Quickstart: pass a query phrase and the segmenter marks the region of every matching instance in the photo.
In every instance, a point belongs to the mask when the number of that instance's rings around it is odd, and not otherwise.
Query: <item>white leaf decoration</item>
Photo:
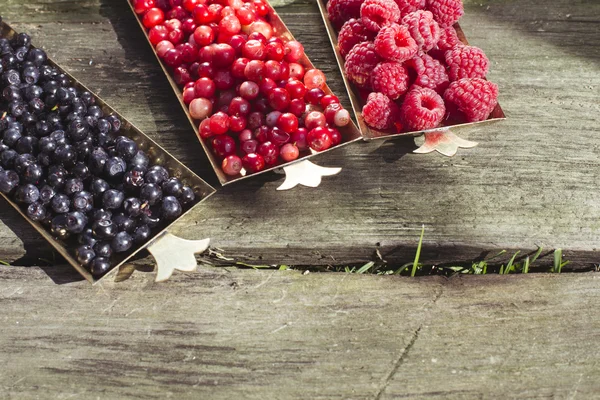
[[[317,187],[320,185],[323,176],[330,176],[338,174],[343,168],[332,168],[319,166],[307,160],[305,160],[285,167],[283,167],[286,177],[282,185],[277,188],[277,190],[288,190],[297,186],[298,184],[309,187]]]
[[[160,282],[168,280],[175,270],[186,272],[192,272],[196,270],[197,264],[195,254],[204,252],[208,247],[210,243],[210,239],[196,240],[185,240],[166,232],[147,247],[148,251],[152,254],[156,262],[157,268],[156,282]]]

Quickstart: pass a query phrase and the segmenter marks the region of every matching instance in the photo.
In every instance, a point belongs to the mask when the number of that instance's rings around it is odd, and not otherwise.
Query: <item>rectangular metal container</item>
[[[122,122],[120,134],[134,140],[142,150],[146,151],[152,163],[164,166],[172,176],[180,178],[184,183],[192,188],[197,196],[194,203],[178,220],[191,211],[194,207],[214,193],[216,190],[185,166],[108,105],[100,98],[54,62],[48,58],[48,63],[63,72],[72,82],[74,86],[83,91],[88,91],[94,95],[97,103],[106,115],[114,113]],[[100,279],[95,279],[88,270],[80,265],[67,249],[62,241],[56,239],[39,223],[28,218],[22,209],[4,194],[0,193],[5,200],[18,211],[56,250],[71,265],[84,277],[90,282],[95,283],[111,275],[138,253],[143,250],[157,238],[169,229],[177,220],[170,224],[161,231],[156,233],[147,243],[138,247],[126,256],[119,260],[115,266]],[[10,38],[17,34],[6,22],[0,22],[0,37]]]
[[[463,123],[451,125],[443,125],[437,128],[421,131],[395,133],[377,130],[370,127],[366,124],[362,115],[363,102],[356,87],[348,80],[344,72],[344,60],[339,51],[337,44],[337,35],[338,33],[329,20],[326,6],[327,0],[316,0],[323,19],[339,68],[349,95],[354,113],[364,140],[369,141],[379,139],[387,139],[404,136],[419,136],[426,132],[440,130],[440,128],[460,127],[476,125],[498,121],[506,118],[506,117],[499,103],[490,115],[487,120],[478,122]],[[461,42],[467,45],[469,44],[458,22],[454,27]]]
[[[208,146],[200,137],[198,131],[199,125],[191,116],[188,109],[188,106],[184,103],[181,90],[169,72],[169,67],[158,56],[154,48],[148,38],[148,33],[142,23],[140,16],[135,13],[130,0],[126,0],[129,5],[153,52],[178,99],[204,150],[221,184],[226,185],[250,177],[278,169],[297,162],[308,159],[317,154],[321,154],[338,148],[344,145],[360,140],[362,137],[361,132],[353,121],[345,127],[338,128],[342,136],[342,143],[327,150],[320,152],[311,151],[311,153],[301,157],[291,162],[286,163],[282,163],[259,172],[238,177],[232,177],[225,174],[221,169],[221,165]],[[294,37],[276,12],[268,2],[266,2],[270,9],[269,16],[269,20],[273,28],[275,35],[287,41],[294,40]],[[309,58],[305,55],[299,62],[307,69],[315,68]],[[331,90],[327,85],[324,89],[326,94],[332,94]]]

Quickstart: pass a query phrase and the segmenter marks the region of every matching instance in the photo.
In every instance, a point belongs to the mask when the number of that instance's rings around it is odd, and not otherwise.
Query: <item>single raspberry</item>
[[[395,0],[395,1],[399,8],[401,13],[402,17],[406,15],[415,11],[425,9],[426,4],[426,0]]]
[[[375,45],[371,42],[365,42],[355,45],[347,55],[344,66],[347,77],[359,87],[362,88],[366,88],[370,87],[370,79],[369,79],[371,72],[381,60],[381,59],[375,51]]]
[[[444,94],[444,98],[448,105],[455,107],[466,116],[467,122],[474,122],[486,120],[497,105],[498,89],[497,85],[484,79],[478,78],[466,78],[451,83]]]
[[[445,57],[446,63],[449,68],[449,76],[452,81],[454,81],[465,78],[483,78],[487,75],[489,67],[489,60],[481,49],[471,46],[459,46],[446,52]]]
[[[464,10],[462,0],[429,0],[426,9],[432,12],[434,18],[438,23],[440,27],[445,28],[454,25],[460,18],[464,14]]]
[[[405,128],[413,131],[417,131],[435,128],[439,126],[444,117],[446,110],[442,97],[432,89],[426,88],[415,87],[406,95],[403,103],[400,109],[400,117]]]
[[[409,33],[408,28],[402,25],[392,24],[381,29],[375,39],[375,48],[378,54],[383,58],[394,61],[401,62],[408,60],[416,55],[418,51],[418,45]]]
[[[439,93],[443,93],[449,83],[449,78],[446,72],[446,68],[437,60],[426,54],[421,54],[406,62],[405,66],[407,66],[416,72],[417,76],[416,80],[414,82],[415,85],[432,89]]]
[[[440,37],[434,49],[445,51],[450,50],[459,45],[462,45],[462,43],[458,37],[455,28],[451,26],[441,30]]]
[[[403,95],[408,89],[410,82],[407,69],[401,64],[396,62],[384,62],[379,64],[373,69],[371,77],[371,85],[374,91],[382,93],[391,99],[394,100]]]
[[[340,29],[341,26],[348,20],[352,18],[360,18],[360,7],[364,0],[329,0],[327,3],[327,10],[329,19],[336,29]]]
[[[439,40],[440,34],[440,29],[438,24],[433,18],[433,14],[429,11],[418,10],[403,17],[401,23],[406,25],[411,35],[417,44],[420,50],[427,52],[433,48]]]
[[[398,106],[384,94],[375,92],[372,92],[368,97],[367,101],[363,108],[362,113],[364,120],[370,127],[381,130],[391,128],[393,125],[398,113]]]
[[[350,51],[356,44],[368,41],[372,41],[375,37],[375,33],[369,30],[367,30],[361,20],[353,18],[345,22],[338,34],[338,47],[341,54],[344,59]]]
[[[377,32],[384,26],[398,21],[401,15],[398,7],[394,0],[365,0],[361,6],[360,11],[360,15],[363,23],[367,29]]]

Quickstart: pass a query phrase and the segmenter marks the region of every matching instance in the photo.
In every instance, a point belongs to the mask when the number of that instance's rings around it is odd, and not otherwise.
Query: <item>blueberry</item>
[[[76,177],[83,180],[84,180],[91,176],[88,166],[82,162],[78,162],[71,168],[70,172]]]
[[[85,213],[92,211],[94,206],[94,201],[93,197],[91,193],[86,191],[81,191],[73,195],[72,200],[73,209]]]
[[[40,77],[40,73],[38,68],[35,66],[29,66],[25,68],[24,69],[22,73],[22,78],[25,83],[29,84],[29,85],[37,83]]]
[[[53,155],[54,160],[58,163],[65,165],[72,165],[77,158],[74,147],[68,144],[64,144],[57,147]]]
[[[66,135],[64,131],[60,129],[54,131],[50,134],[50,138],[55,142],[57,146],[61,146],[67,144]]]
[[[22,137],[21,133],[18,129],[10,128],[5,130],[2,139],[5,144],[10,147],[14,147],[19,139]]]
[[[186,186],[182,189],[182,193],[179,199],[182,205],[186,205],[192,203],[195,199],[195,194],[193,190],[193,189],[188,186]]]
[[[73,179],[68,179],[65,183],[64,189],[64,193],[69,196],[70,196],[78,192],[80,192],[84,190],[84,184],[82,180],[78,178],[71,178]]]
[[[117,154],[125,160],[128,161],[134,157],[138,151],[138,147],[136,143],[132,140],[128,138],[121,136],[116,139],[116,148]]]
[[[111,125],[111,131],[115,133],[121,130],[121,122],[117,117],[113,115],[109,115],[106,119]]]
[[[147,225],[141,225],[137,227],[136,227],[133,234],[133,239],[136,244],[142,244],[146,242],[150,239],[151,235],[151,230],[149,226]]]
[[[159,211],[153,210],[155,211],[146,212],[142,213],[141,217],[141,221],[142,223],[147,225],[151,228],[155,228],[159,226],[161,222],[160,216],[159,215]]]
[[[96,175],[100,174],[104,169],[106,163],[108,159],[108,155],[104,149],[100,147],[96,147],[92,152],[89,157],[89,162],[88,164],[91,172]]]
[[[54,80],[49,80],[51,81],[48,81],[44,84],[43,89],[46,94],[55,95],[60,87],[59,83],[58,82]]]
[[[38,143],[38,139],[33,136],[22,136],[17,142],[14,148],[18,153],[22,154],[26,154],[33,153],[37,147]]]
[[[75,252],[77,261],[83,266],[89,266],[94,259],[95,259],[96,255],[91,246],[87,245],[83,245],[78,247]]]
[[[96,209],[93,214],[93,221],[108,220],[112,219],[112,213],[109,211],[102,209]]]
[[[47,61],[47,57],[45,52],[40,49],[36,48],[31,50],[30,50],[27,57],[27,60],[33,62],[36,66],[40,67]]]
[[[87,223],[87,218],[82,212],[78,211],[74,211],[66,214],[66,229],[71,233],[79,233],[83,232]]]
[[[26,214],[29,218],[35,221],[40,221],[44,219],[47,213],[46,207],[39,201],[35,201],[37,202],[32,203],[27,207]]]
[[[7,102],[22,101],[23,99],[21,92],[21,91],[18,86],[12,85],[11,85],[4,88],[2,93],[3,97]]]
[[[52,235],[58,239],[67,239],[70,235],[70,234],[66,227],[67,223],[67,219],[66,214],[61,214],[54,217],[51,222],[50,230]]]
[[[30,154],[19,154],[14,160],[14,170],[21,175],[23,174],[28,166],[36,162],[36,159]]]
[[[112,209],[116,209],[120,208],[125,198],[124,193],[115,189],[110,189],[105,191],[103,195],[102,200],[103,207],[110,210]]]
[[[23,180],[24,181],[30,183],[36,183],[40,181],[43,175],[43,170],[41,166],[36,163],[32,163],[27,166],[25,170],[21,176]]]
[[[15,46],[21,46],[29,48],[31,45],[31,39],[29,35],[25,33],[19,33],[13,38],[13,42]]]
[[[9,111],[10,113],[17,118],[22,116],[25,113],[26,109],[26,105],[21,101],[13,101],[8,105]]]
[[[9,150],[6,150],[0,154],[0,164],[5,168],[12,168],[14,164],[14,161],[18,155],[18,153],[11,149],[7,149]]]
[[[30,111],[36,114],[38,114],[44,111],[45,107],[45,103],[39,98],[34,98],[28,102],[29,108]]]
[[[131,232],[135,229],[136,225],[136,222],[131,218],[122,213],[113,216],[112,221],[116,224],[119,231],[122,231]]]
[[[104,180],[100,178],[95,178],[91,183],[90,185],[90,189],[93,195],[99,198],[108,190],[110,189],[110,185]]]
[[[70,104],[73,98],[73,93],[66,88],[62,87],[58,88],[55,94],[59,104],[63,105]]]
[[[178,200],[173,196],[167,196],[163,198],[161,206],[161,216],[166,220],[174,220],[178,218],[182,213],[182,207]]]
[[[150,163],[148,156],[142,151],[137,151],[136,153],[129,162],[130,166],[136,168],[140,169],[142,171],[147,171],[149,163]]]
[[[5,193],[3,194],[8,194],[14,190],[18,186],[20,181],[17,173],[11,170],[8,170],[0,172],[0,192]]]
[[[68,133],[71,140],[77,142],[81,141],[87,138],[89,134],[89,127],[87,123],[84,119],[80,118],[76,118],[69,123],[68,129]]]
[[[89,106],[93,105],[96,103],[96,99],[95,98],[90,92],[86,91],[81,93],[80,97],[85,104]]]
[[[144,171],[139,168],[134,167],[125,174],[123,181],[124,186],[126,190],[133,191],[137,190],[144,185]]]
[[[67,175],[67,171],[61,166],[54,165],[49,167],[48,172],[47,183],[51,186],[55,188],[62,188],[65,183]]]
[[[105,241],[103,242],[98,242],[93,246],[94,250],[98,256],[109,258],[113,255],[113,250],[111,246],[111,242]]]
[[[35,127],[35,133],[37,137],[42,138],[48,136],[51,132],[52,129],[50,123],[46,120],[40,120],[36,122]]]
[[[92,105],[87,108],[87,116],[89,116],[93,117],[96,121],[99,119],[103,117],[103,113],[100,107],[96,105]],[[81,97],[81,101],[83,101],[85,105],[88,102],[82,98]]]
[[[23,93],[26,100],[30,100],[34,98],[41,98],[44,93],[42,88],[40,86],[36,85],[31,85],[24,88]]]
[[[103,257],[97,257],[91,262],[90,269],[91,272],[94,276],[98,276],[102,275],[107,272],[110,268],[110,263],[108,259]]]
[[[111,124],[105,119],[101,118],[97,120],[96,125],[96,129],[97,133],[103,134],[107,134],[109,133],[111,129]]]
[[[14,50],[14,54],[16,58],[18,63],[22,63],[25,59],[27,55],[28,51],[28,48],[24,47],[18,47]],[[32,65],[26,65],[25,68],[33,67],[32,66]]]
[[[129,216],[134,218],[140,216],[142,212],[142,203],[139,199],[134,197],[130,197],[130,198],[125,199],[123,203],[123,207],[125,211]]]
[[[2,75],[2,79],[6,85],[18,85],[22,82],[21,81],[20,75],[18,71],[14,69],[12,69],[5,71]]]
[[[146,202],[150,205],[154,205],[162,199],[162,192],[160,188],[157,184],[152,183],[148,183],[143,185],[140,191],[140,200]]]
[[[164,167],[156,165],[149,168],[145,176],[145,180],[146,182],[160,185],[169,178],[168,172]]]
[[[127,164],[122,158],[118,157],[110,157],[106,162],[104,170],[104,173],[107,179],[111,181],[117,181],[122,179],[127,169]]]
[[[182,195],[184,186],[182,182],[177,178],[174,177],[170,178],[162,184],[162,190],[164,194],[171,196],[179,197]]]
[[[56,195],[56,191],[50,186],[48,185],[44,185],[40,190],[40,200],[42,203],[46,205],[50,203],[55,195]]]
[[[25,184],[18,187],[15,193],[15,199],[19,202],[27,204],[30,204],[38,201],[40,195],[39,190],[37,187],[31,184]]]
[[[77,239],[79,244],[86,245],[93,247],[97,242],[97,240],[93,237],[93,233],[91,228],[87,228],[80,234],[79,234]]]
[[[64,194],[60,193],[58,193],[52,198],[51,203],[52,210],[56,213],[65,213],[69,212],[70,208],[70,204],[71,202],[68,196]]]
[[[133,243],[133,239],[129,233],[125,232],[119,232],[112,241],[111,245],[114,252],[118,253],[122,253],[127,251],[132,248]]]
[[[110,220],[106,219],[101,219],[103,220],[98,220],[94,222],[92,226],[93,232],[95,237],[99,239],[110,239],[114,237],[118,232],[116,225]]]

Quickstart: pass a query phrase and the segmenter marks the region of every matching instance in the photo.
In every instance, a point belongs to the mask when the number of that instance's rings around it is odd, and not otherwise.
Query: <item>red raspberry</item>
[[[374,92],[369,95],[367,101],[362,110],[362,114],[366,124],[373,128],[381,130],[393,127],[395,121],[398,113],[398,106],[386,96],[381,93]]]
[[[449,78],[446,72],[446,68],[437,60],[426,54],[417,56],[407,62],[406,65],[415,71],[418,76],[414,82],[415,85],[432,89],[439,93],[443,93],[449,83]]]
[[[378,54],[382,57],[393,61],[402,62],[408,60],[416,55],[418,51],[418,45],[409,33],[408,28],[402,25],[392,24],[381,29],[375,39],[375,48]]]
[[[435,128],[439,126],[444,117],[446,110],[443,99],[438,93],[431,89],[427,88],[414,87],[406,96],[400,110],[400,117],[405,128],[413,131],[417,131]]]
[[[438,23],[440,27],[445,28],[454,25],[460,18],[464,14],[464,10],[462,0],[429,0],[426,9],[432,12],[434,18]]]
[[[350,19],[344,24],[339,32],[338,39],[338,47],[343,58],[345,58],[350,51],[356,44],[368,41],[372,41],[375,37],[375,33],[366,29],[360,19]]]
[[[433,14],[429,11],[419,10],[409,14],[402,18],[402,24],[406,25],[411,35],[417,44],[420,50],[427,52],[433,48],[438,42],[440,35],[440,29],[438,24],[433,18]]]
[[[338,29],[348,20],[352,18],[360,18],[360,7],[364,0],[329,0],[327,3],[327,10],[329,19],[336,29]]]
[[[355,45],[347,55],[344,66],[347,77],[359,87],[362,88],[367,88],[371,85],[369,79],[371,72],[381,60],[375,51],[375,45],[371,42],[365,42]]]
[[[394,0],[365,0],[361,6],[360,13],[362,21],[366,28],[375,32],[379,31],[384,26],[398,21],[401,15],[398,7]]]
[[[497,104],[498,90],[497,85],[484,79],[478,78],[466,78],[451,83],[444,94],[444,98],[449,106],[453,106],[465,115],[467,122],[474,122],[486,120]]]
[[[379,64],[373,69],[371,77],[371,85],[374,91],[382,93],[391,99],[394,100],[403,95],[408,89],[410,81],[407,69],[402,64],[395,62],[384,62]]]
[[[489,67],[489,60],[481,49],[471,46],[459,46],[446,52],[444,57],[449,68],[449,76],[452,81],[454,81],[465,78],[484,78],[487,74]]]
[[[435,47],[437,49],[444,51],[450,50],[459,45],[462,45],[462,43],[459,39],[455,29],[451,26],[444,29],[441,29],[440,36],[439,40]]]
[[[395,0],[395,1],[399,8],[401,13],[402,17],[406,15],[415,11],[425,9],[426,4],[426,0]]]

